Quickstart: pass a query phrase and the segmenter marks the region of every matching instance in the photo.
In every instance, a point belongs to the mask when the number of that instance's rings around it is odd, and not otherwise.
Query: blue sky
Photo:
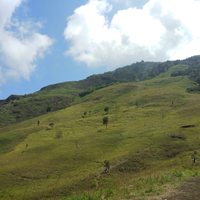
[[[89,75],[103,73],[141,60],[150,61],[161,61],[187,58],[187,57],[200,54],[200,31],[198,26],[200,15],[200,0],[194,0],[98,0],[25,0],[0,0],[0,99],[4,99],[13,94],[23,95],[35,92],[48,85],[68,81],[75,81],[84,79]]]

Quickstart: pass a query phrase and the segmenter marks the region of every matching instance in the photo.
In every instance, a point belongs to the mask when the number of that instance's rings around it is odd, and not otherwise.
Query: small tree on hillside
[[[104,117],[103,120],[103,125],[106,125],[106,129],[107,129],[108,119],[108,117]]]
[[[54,123],[50,123],[49,125],[49,127],[50,125],[53,130]]]
[[[110,162],[107,160],[105,160],[104,162],[105,168],[106,166],[109,171],[110,169]]]
[[[52,106],[48,106],[46,111],[49,112],[51,112]]]
[[[108,115],[109,108],[107,105],[104,110]]]

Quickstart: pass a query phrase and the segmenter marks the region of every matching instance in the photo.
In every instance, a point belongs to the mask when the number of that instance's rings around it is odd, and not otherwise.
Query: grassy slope
[[[65,82],[67,83],[54,84],[56,85],[49,86],[40,91],[27,95],[15,95],[8,97],[9,98],[0,102],[0,111],[3,115],[0,116],[0,127],[10,124],[28,119],[44,114],[45,114],[48,106],[52,106],[52,110],[54,111],[68,107],[73,101],[77,94],[77,92],[82,91],[79,87],[78,82]]]
[[[200,145],[199,136],[199,118],[200,98],[198,94],[186,94],[184,89],[192,84],[187,77],[168,77],[175,68],[171,68],[167,73],[149,81],[134,83],[127,83],[115,85],[94,92],[82,98],[77,98],[73,106],[63,110],[48,114],[23,122],[5,127],[0,129],[0,154],[0,199],[31,199],[60,196],[57,198],[66,197],[88,191],[94,196],[114,199],[129,198],[139,195],[151,195],[163,190],[150,188],[156,184],[161,184],[183,175],[186,171],[189,175],[198,174],[195,170],[200,168],[198,161],[195,167],[191,165],[191,160],[194,150],[198,150]],[[104,169],[103,164],[104,160],[109,160],[112,168],[109,174],[99,176],[98,174]],[[108,129],[102,125],[102,119],[105,115],[104,110],[105,106],[109,106],[109,113],[105,116],[109,117]],[[173,135],[186,136],[185,140],[170,137]],[[196,127],[184,129],[180,126],[191,124]],[[58,132],[63,132],[63,138],[55,138]],[[48,130],[51,122],[55,124],[53,130]],[[82,118],[84,111],[88,111],[87,117]],[[37,126],[37,120],[41,120],[40,126]],[[197,162],[199,157],[197,152],[196,156]],[[164,177],[163,173],[169,174]],[[112,190],[104,189],[105,188],[112,188]],[[138,100],[138,107],[135,105]]]
[[[9,96],[6,100],[0,100],[0,113],[4,114],[0,116],[0,127],[33,118],[47,113],[47,107],[52,107],[51,111],[55,111],[69,107],[74,100],[78,94],[82,93],[82,95],[89,92],[90,93],[95,90],[111,85],[118,82],[127,82],[136,80],[137,76],[141,81],[145,77],[152,68],[157,66],[159,64],[156,62],[140,62],[121,68],[116,69],[116,70],[111,72],[107,72],[103,74],[93,75],[85,79],[80,81],[76,81],[66,82],[50,85],[43,88],[39,91],[32,94],[26,95],[13,95]]]

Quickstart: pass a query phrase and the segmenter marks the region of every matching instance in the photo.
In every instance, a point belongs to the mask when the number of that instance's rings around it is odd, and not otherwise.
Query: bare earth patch
[[[183,181],[181,186],[179,185],[178,187],[172,188],[166,188],[167,191],[163,194],[159,196],[149,197],[148,196],[147,200],[200,200],[200,177],[192,177],[194,178],[190,178]]]
[[[185,182],[183,186],[178,187],[176,192],[171,196],[166,200],[200,200],[200,177],[195,177],[193,178],[192,178],[185,180]]]

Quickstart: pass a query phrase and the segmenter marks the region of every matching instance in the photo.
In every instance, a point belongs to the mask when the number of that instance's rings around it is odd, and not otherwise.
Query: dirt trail
[[[200,200],[200,177],[195,177],[187,179],[181,181],[181,186],[177,186],[173,188],[172,187],[166,188],[166,192],[164,194],[157,196],[152,197],[147,197],[146,200]],[[95,178],[96,184],[96,188],[98,188],[98,181],[99,177],[103,174],[103,169]],[[114,168],[119,165],[125,162],[126,161],[121,161],[123,162],[118,163],[115,165],[111,166],[110,170],[111,169]],[[134,200],[138,200],[136,197]]]
[[[171,188],[167,189],[167,191],[163,194],[159,196],[149,197],[148,196],[147,200],[200,200],[200,177],[194,177],[192,178],[188,178],[190,179],[183,180],[181,186],[179,186],[175,188]]]
[[[103,168],[102,166],[102,170],[99,174],[98,172],[98,175],[95,176],[96,186],[96,190],[98,187],[99,178],[103,173],[103,169],[104,171],[105,167]],[[122,161],[114,165],[112,165],[110,166],[110,170],[123,163],[127,161],[125,160],[123,161]]]

